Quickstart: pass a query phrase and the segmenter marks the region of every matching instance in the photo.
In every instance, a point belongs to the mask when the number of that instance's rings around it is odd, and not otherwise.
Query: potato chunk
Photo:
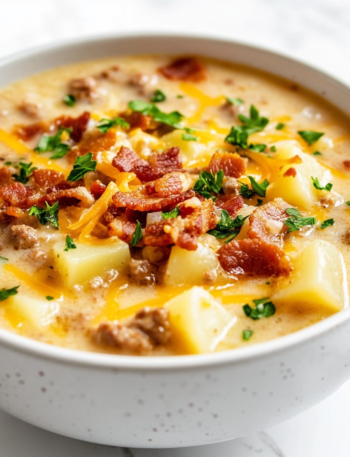
[[[219,267],[219,263],[214,251],[210,248],[206,247],[199,243],[196,251],[189,251],[176,246],[172,247],[172,248],[165,275],[164,281],[166,285],[174,286],[183,284],[187,285],[199,285],[205,283],[205,275],[209,272],[214,271]]]
[[[187,141],[182,139],[183,131],[179,130],[175,130],[168,134],[163,136],[162,139],[165,143],[166,147],[171,147],[175,146],[180,147],[181,155],[185,159],[185,163],[189,161],[195,160],[203,156],[208,148],[208,146],[198,141]]]
[[[44,299],[38,299],[30,297],[19,293],[9,299],[9,304],[12,308],[15,311],[21,316],[27,320],[32,324],[39,328],[44,327],[52,323],[60,308],[57,301],[51,301]]]
[[[96,276],[100,276],[106,273],[108,270],[113,269],[120,271],[124,268],[130,259],[130,253],[128,244],[120,240],[111,243],[90,245],[91,244],[85,244],[75,241],[77,248],[68,251],[64,251],[65,247],[63,241],[54,245],[54,255],[56,267],[61,275],[64,282],[70,288],[77,284],[81,284]]]
[[[232,316],[225,308],[214,299],[210,293],[199,287],[193,287],[193,288],[175,297],[166,303],[165,306],[169,311],[170,326],[173,337],[183,352],[195,354],[211,352],[215,351],[218,345],[225,337],[227,333],[236,321],[236,317]]]
[[[309,306],[312,308],[325,307],[335,312],[340,310],[348,305],[348,298],[346,272],[343,258],[340,252],[335,246],[328,242],[320,240],[315,240],[310,243],[294,261],[294,271],[288,280],[284,283],[280,283],[280,289],[272,298],[273,302],[278,302],[290,304],[299,307]]]

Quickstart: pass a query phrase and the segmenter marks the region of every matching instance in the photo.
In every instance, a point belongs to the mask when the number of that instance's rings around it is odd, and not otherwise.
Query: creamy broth
[[[218,351],[251,345],[292,333],[322,320],[347,306],[347,278],[350,266],[348,226],[350,206],[349,166],[344,165],[350,150],[349,119],[321,99],[300,87],[256,70],[202,58],[198,74],[171,80],[158,70],[168,66],[172,58],[165,56],[132,56],[86,62],[55,69],[16,82],[0,91],[0,166],[12,167],[7,182],[0,180],[1,225],[0,240],[0,288],[7,290],[19,286],[15,293],[0,302],[0,326],[5,329],[47,343],[80,350],[139,355],[170,355]],[[130,246],[137,237],[136,219],[146,216],[132,213],[133,220],[114,207],[113,194],[147,191],[147,181],[138,178],[135,170],[122,171],[111,163],[123,145],[136,153],[144,161],[173,147],[180,147],[181,170],[169,170],[182,176],[183,193],[193,189],[201,171],[209,169],[213,155],[218,151],[234,156],[245,169],[237,179],[231,176],[232,190],[228,185],[214,195],[216,220],[205,232],[212,230],[223,220],[223,212],[217,202],[243,197],[244,205],[231,214],[231,218],[248,217],[231,243],[207,233],[191,234],[198,249],[180,247],[170,225],[164,232],[175,239],[158,248],[144,246],[146,219],[141,221],[143,237],[135,246]],[[79,186],[87,189],[81,200],[75,195],[59,199],[58,228],[49,223],[41,224],[38,216],[28,216],[31,207],[45,208],[45,196],[58,194],[57,184],[41,185],[31,171],[26,178],[11,178],[11,174],[19,175],[24,163],[40,169],[53,169],[68,177],[78,156],[92,151],[97,171],[85,171]],[[252,220],[249,215],[280,197],[290,207],[301,211],[299,216],[287,213],[280,219],[263,220],[263,229],[268,235],[266,261],[257,271],[245,265],[233,273],[223,266],[222,247],[255,238],[248,234]],[[67,144],[68,153],[61,158],[51,159],[53,152],[35,151],[45,135],[56,135],[60,124],[53,121],[62,116],[76,118],[85,112],[91,113],[82,136],[75,142],[66,130],[57,143]],[[128,104],[136,100],[150,103],[155,94],[166,99],[152,102],[163,113],[178,112],[182,114],[177,126],[164,125],[152,112],[147,127],[136,123]],[[168,328],[160,330],[171,335],[164,343],[141,326],[132,323],[136,313],[146,307],[154,310],[165,305],[169,311]],[[245,148],[226,138],[232,126],[247,126],[240,115],[252,120],[252,104],[269,123],[250,132]],[[27,203],[11,204],[2,189],[18,182],[32,189]],[[114,325],[143,335],[145,346],[124,346],[111,329]],[[193,212],[209,198],[193,195],[163,209],[163,214],[187,204]],[[248,175],[260,184],[267,178],[266,197],[256,193],[248,199],[241,186],[253,190]],[[290,231],[286,219],[314,216],[316,220]],[[102,119],[120,119],[104,133],[97,128]],[[128,220],[129,232],[118,239],[120,224]],[[74,91],[76,100],[69,107],[62,99]],[[94,193],[92,185],[98,179],[102,184],[102,195]],[[269,273],[261,273],[272,256],[277,256]],[[87,259],[77,263],[69,256],[83,252]],[[103,324],[109,325],[108,335],[95,334]],[[31,226],[34,232],[24,233],[14,227]],[[34,124],[38,133],[30,136],[26,127]],[[158,214],[157,222],[165,220],[158,209],[145,212]],[[264,151],[249,149],[253,144],[265,145]],[[331,218],[335,223],[322,229],[321,223]],[[77,248],[67,249],[67,234]],[[91,260],[93,249],[100,252],[99,260]],[[299,131],[311,131],[311,136],[299,135]],[[258,318],[249,312],[260,309]],[[150,269],[142,277],[141,270],[146,267]],[[324,133],[315,141],[315,132]],[[311,177],[320,179],[314,186]],[[130,266],[130,251],[135,264]]]

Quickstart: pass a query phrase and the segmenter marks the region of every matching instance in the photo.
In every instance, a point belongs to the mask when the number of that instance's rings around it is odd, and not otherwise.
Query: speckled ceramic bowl
[[[329,395],[350,376],[350,309],[346,309],[322,322],[291,335],[255,346],[215,354],[158,358],[119,356],[80,352],[47,345],[0,330],[0,407],[9,413],[32,424],[57,433],[84,440],[111,445],[139,447],[176,447],[206,444],[239,437],[271,426],[301,412]],[[251,65],[289,79],[312,90],[350,114],[350,89],[320,72],[296,61],[264,50],[228,41],[195,37],[158,35],[154,36],[123,36],[66,43],[37,49],[3,60],[0,64],[0,85],[6,85],[19,78],[54,67],[79,61],[123,54],[159,53],[176,54],[199,54]]]

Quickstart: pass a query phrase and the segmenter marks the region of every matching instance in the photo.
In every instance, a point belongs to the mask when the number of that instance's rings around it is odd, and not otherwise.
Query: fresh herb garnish
[[[210,172],[205,171],[201,171],[199,177],[195,183],[193,188],[195,192],[196,192],[205,198],[213,198],[214,201],[216,197],[211,194],[217,194],[221,191],[224,175],[223,169],[214,174]]]
[[[262,144],[250,144],[249,147],[249,149],[255,152],[261,152],[265,151],[265,150],[267,146],[268,145]]]
[[[248,133],[245,127],[243,126],[233,126],[230,131],[228,135],[226,136],[224,141],[232,145],[236,145],[242,147],[242,148],[247,149],[248,145]]]
[[[216,225],[215,229],[209,230],[207,233],[214,236],[219,239],[224,239],[226,244],[227,243],[234,239],[239,233],[245,221],[249,216],[243,217],[242,215],[238,215],[235,219],[231,219],[228,212],[226,210],[222,210],[221,214],[221,218],[220,223]]]
[[[6,261],[10,260],[9,259],[5,257],[1,256],[0,255],[0,259]]]
[[[322,153],[318,151],[314,151],[312,154],[316,156],[321,156],[322,154]]]
[[[163,219],[172,219],[177,217],[180,213],[180,209],[177,205],[176,207],[171,210],[172,211],[166,212],[162,212],[161,214]]]
[[[327,183],[325,187],[322,187],[320,183],[318,178],[311,177],[311,178],[313,182],[314,187],[318,190],[325,190],[329,192],[330,192],[333,186],[333,184],[329,183]]]
[[[33,171],[37,169],[37,167],[30,167],[32,166],[32,162],[28,164],[24,163],[25,162],[21,162],[19,163],[20,167],[20,171],[19,174],[15,174],[11,175],[15,178],[15,180],[23,184],[26,184],[29,180],[30,175],[34,172]]]
[[[327,220],[326,220],[322,222],[320,227],[321,229],[325,229],[326,228],[334,225],[335,224],[335,220],[332,218]]]
[[[245,102],[241,99],[240,98],[236,98],[226,97],[226,101],[231,104],[235,106],[238,106],[244,103]]]
[[[69,145],[65,143],[62,143],[61,138],[62,134],[65,132],[69,134],[73,130],[70,128],[60,128],[56,135],[51,136],[47,135],[43,135],[38,145],[34,150],[39,153],[49,152],[53,151],[55,153],[51,157],[51,159],[58,159],[63,157],[67,154],[70,149]]]
[[[52,207],[51,207],[46,200],[46,208],[41,208],[36,206],[32,206],[30,209],[29,213],[30,217],[32,215],[36,216],[41,225],[45,225],[49,223],[55,228],[59,228],[58,215],[59,207],[59,203],[57,202],[52,205]]]
[[[198,138],[194,135],[190,133],[186,133],[182,134],[182,140],[187,141],[198,141]]]
[[[350,200],[345,203],[350,206]]]
[[[276,152],[276,150],[277,150],[275,145],[273,145],[273,147],[272,145],[270,149],[271,151],[272,152]]]
[[[137,245],[142,239],[143,237],[142,229],[141,225],[139,221],[137,221],[136,227],[134,232],[132,236],[132,239],[130,243],[133,246]]]
[[[270,282],[267,282],[264,284],[269,285],[270,285]]]
[[[251,199],[254,194],[260,195],[258,196],[266,198],[266,190],[269,185],[269,181],[265,179],[260,185],[254,178],[255,177],[249,176],[248,177],[251,183],[252,189],[253,190],[250,189],[248,185],[244,183],[241,183],[240,194],[245,198]]]
[[[5,300],[11,296],[15,295],[19,292],[18,291],[19,286],[14,287],[9,289],[4,289],[0,290],[0,301],[4,301]]]
[[[76,98],[72,95],[71,94],[67,94],[63,99],[64,102],[67,106],[72,107],[74,106],[76,102]]]
[[[174,111],[170,113],[165,113],[160,110],[157,106],[151,103],[146,102],[137,100],[131,101],[128,105],[130,109],[134,111],[142,113],[142,114],[151,116],[156,122],[159,122],[173,127],[179,129],[183,128],[183,125],[179,124],[181,120],[184,116],[180,113],[178,111]]]
[[[122,118],[117,117],[113,119],[107,119],[105,118],[101,119],[97,125],[97,127],[100,131],[102,133],[107,133],[107,131],[111,128],[116,126],[120,126],[124,128],[130,128],[130,124]]]
[[[184,97],[184,95],[180,94],[179,94],[175,97],[179,99],[185,98]]]
[[[166,96],[165,96],[164,92],[159,89],[156,89],[152,97],[151,98],[151,102],[155,103],[164,101],[166,100]]]
[[[312,131],[310,130],[307,130],[303,131],[298,131],[298,133],[308,144],[310,146],[316,142],[324,135],[324,133]]]
[[[7,166],[12,165],[12,162],[11,161],[7,161],[3,164]]]
[[[283,123],[278,123],[276,126],[276,130],[282,130],[285,126],[285,124]]]
[[[242,338],[244,341],[248,341],[251,337],[253,335],[253,331],[248,329],[247,330],[243,330],[242,334]]]
[[[239,114],[238,117],[239,119],[247,130],[248,134],[250,134],[263,130],[269,122],[268,118],[262,117],[260,116],[259,112],[255,106],[251,104],[250,109],[250,116],[249,118],[243,115],[244,114]]]
[[[46,296],[45,298],[49,301],[54,300],[54,297],[50,296]]]
[[[263,204],[263,200],[261,199],[257,199],[257,202],[256,206],[261,206]]]
[[[72,238],[68,235],[66,236],[65,247],[64,251],[70,251],[68,250],[76,249],[77,247],[74,242]]]
[[[298,231],[301,228],[305,226],[311,225],[315,225],[316,223],[316,218],[315,216],[307,217],[302,217],[299,211],[295,208],[288,208],[287,207],[286,212],[290,217],[285,221],[285,225],[289,228],[288,232]]]
[[[67,181],[77,181],[83,178],[86,173],[97,170],[96,169],[97,161],[92,160],[93,153],[89,153],[88,154],[76,158],[75,163],[72,170],[67,178]]]
[[[263,318],[267,318],[275,314],[276,310],[274,304],[270,301],[268,297],[260,299],[254,300],[253,301],[255,305],[255,308],[252,308],[249,304],[245,304],[243,307],[244,312],[246,316],[251,318],[255,320]]]

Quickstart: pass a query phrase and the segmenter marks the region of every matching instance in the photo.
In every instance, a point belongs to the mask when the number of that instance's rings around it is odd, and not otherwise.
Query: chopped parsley
[[[305,226],[311,225],[315,225],[316,223],[316,218],[315,216],[307,217],[302,217],[299,211],[295,208],[288,208],[287,207],[286,212],[290,217],[285,221],[285,225],[289,228],[288,232],[298,231],[301,228]]]
[[[253,331],[248,329],[242,331],[242,338],[244,341],[248,341],[251,337],[253,335]]]
[[[350,206],[350,200],[345,203]]]
[[[324,134],[324,133],[312,131],[310,130],[306,130],[302,131],[298,131],[298,133],[307,143],[310,146],[319,140]]]
[[[226,101],[230,104],[234,106],[238,106],[244,103],[243,99],[237,98],[226,97]]]
[[[182,140],[187,141],[198,141],[198,138],[194,135],[191,133],[186,133],[182,134]]]
[[[0,255],[0,260],[6,261],[10,260],[8,258],[1,256]]]
[[[45,225],[49,223],[55,228],[59,228],[58,216],[59,208],[59,203],[57,202],[52,205],[52,207],[49,205],[47,201],[44,203],[46,204],[46,208],[41,208],[36,206],[32,206],[30,209],[29,213],[30,217],[32,215],[36,216],[41,225]]]
[[[252,198],[253,195],[256,194],[261,197],[266,197],[266,190],[269,185],[269,181],[265,179],[260,185],[254,178],[255,177],[249,176],[248,177],[251,183],[252,189],[250,189],[248,185],[244,183],[239,183],[241,184],[240,193],[244,198],[248,198],[248,199]]]
[[[247,149],[248,145],[248,137],[249,135],[245,127],[241,126],[233,126],[230,131],[228,135],[226,136],[224,141],[232,145],[236,145],[242,147],[242,148]]]
[[[175,97],[179,99],[185,98],[184,97],[184,95],[180,94],[179,94]]]
[[[102,133],[107,133],[107,131],[111,128],[116,126],[120,126],[124,128],[130,128],[130,124],[122,118],[117,117],[113,119],[107,119],[105,118],[101,119],[97,125],[97,127],[100,131]]]
[[[249,216],[243,217],[242,215],[238,215],[235,219],[231,219],[228,212],[226,210],[222,210],[221,214],[221,218],[220,223],[216,225],[215,229],[209,230],[207,233],[214,236],[219,239],[224,239],[225,244],[233,240],[239,233],[245,221]]]
[[[151,102],[155,103],[164,101],[166,100],[166,96],[165,96],[164,92],[159,89],[156,89],[152,97],[151,98]]]
[[[256,308],[252,308],[248,303],[243,306],[243,310],[246,316],[252,318],[250,319],[257,320],[263,318],[267,318],[275,314],[276,309],[273,303],[269,301],[269,297],[253,300]]]
[[[11,161],[7,161],[3,164],[7,166],[12,165],[12,162]]]
[[[322,187],[320,183],[318,178],[311,177],[311,178],[313,182],[314,187],[318,190],[325,190],[329,192],[330,192],[333,186],[333,184],[329,183],[327,183],[325,187]]]
[[[47,135],[43,135],[38,145],[34,150],[40,154],[46,152],[54,152],[50,159],[58,159],[63,157],[67,154],[71,147],[67,144],[62,142],[61,137],[64,132],[70,134],[72,130],[71,128],[62,128],[60,127],[56,135],[51,136]]]
[[[182,129],[183,127],[180,122],[184,116],[180,113],[178,111],[174,111],[170,113],[165,113],[160,110],[157,106],[152,103],[145,102],[143,101],[135,100],[128,103],[128,107],[134,111],[142,113],[142,114],[151,116],[155,121],[165,124],[178,129]]]
[[[70,251],[68,250],[76,249],[77,247],[74,242],[72,238],[68,235],[66,237],[65,247],[64,251]]]
[[[321,156],[322,154],[322,153],[318,151],[314,151],[312,154],[316,156]]]
[[[33,171],[37,169],[37,167],[30,167],[32,166],[32,162],[28,164],[24,163],[25,162],[21,162],[19,163],[20,167],[19,174],[15,174],[11,175],[15,178],[15,180],[23,184],[26,184],[29,180],[30,175],[34,172]]]
[[[134,232],[132,236],[132,239],[130,243],[133,246],[137,245],[142,239],[143,237],[142,229],[141,225],[139,221],[137,221],[136,227]]]
[[[195,183],[193,188],[195,192],[208,199],[212,197],[214,201],[216,197],[211,194],[217,194],[221,191],[224,175],[223,169],[214,174],[210,172],[205,171],[201,171],[199,177]]]
[[[270,152],[276,152],[277,150],[275,145],[271,146],[270,150],[272,151]]]
[[[163,219],[172,219],[177,217],[180,213],[180,209],[177,205],[176,207],[171,210],[172,211],[166,212],[162,212],[161,214]]]
[[[276,130],[282,130],[285,126],[285,124],[280,122],[280,124],[279,122],[276,126]]]
[[[72,95],[71,94],[67,94],[63,99],[63,101],[67,106],[72,107],[74,106],[76,102],[76,98]]]
[[[249,149],[255,152],[261,152],[265,151],[265,150],[267,146],[268,145],[262,144],[250,144],[249,147]]]
[[[251,104],[250,109],[250,116],[249,118],[243,115],[244,114],[239,114],[238,117],[239,119],[247,130],[248,134],[250,134],[263,130],[269,122],[268,118],[262,117],[260,116],[259,112],[255,106]]]
[[[49,301],[54,300],[54,297],[50,296],[46,296],[45,298]]]
[[[75,163],[72,170],[67,178],[67,181],[77,181],[83,178],[86,173],[97,170],[96,169],[97,161],[92,160],[92,153],[88,153],[88,154],[76,158]]]
[[[321,229],[325,229],[326,228],[334,225],[335,224],[335,220],[332,218],[327,220],[326,220],[322,222],[320,227]]]
[[[5,300],[11,296],[15,295],[19,292],[18,291],[19,286],[14,287],[9,289],[1,289],[0,292],[0,301],[4,301]]]
[[[257,202],[256,206],[261,206],[263,204],[263,200],[261,199],[257,199]]]

